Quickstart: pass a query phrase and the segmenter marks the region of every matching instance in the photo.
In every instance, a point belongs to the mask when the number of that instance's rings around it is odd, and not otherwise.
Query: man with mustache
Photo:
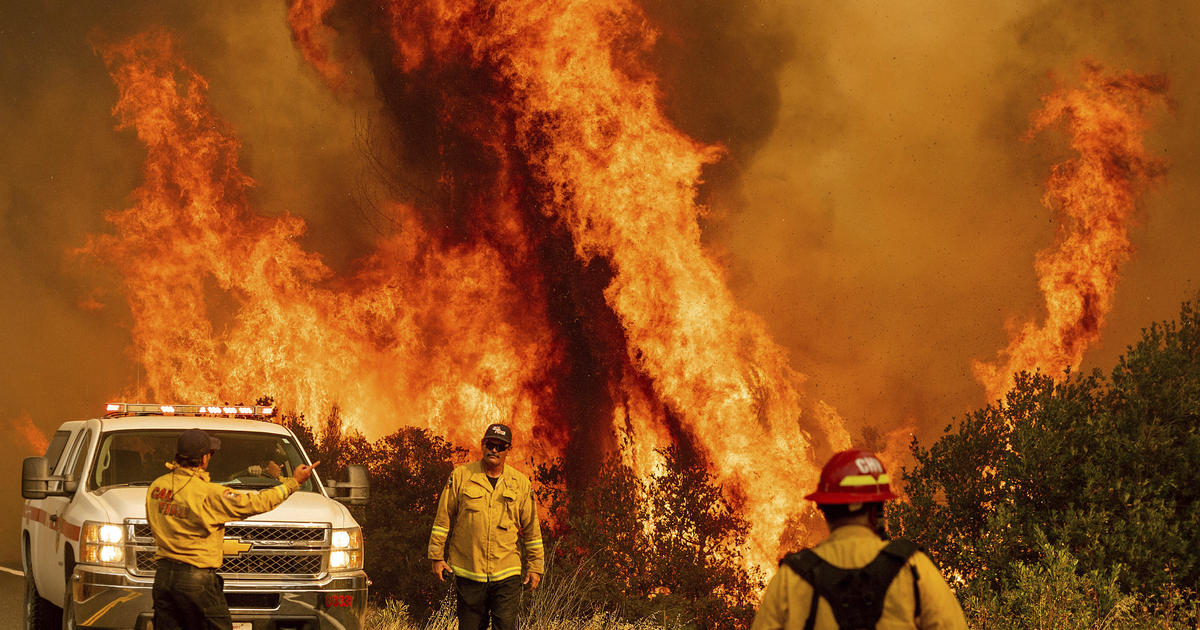
[[[434,574],[444,581],[446,572],[456,575],[457,609],[460,630],[485,630],[490,620],[494,630],[516,630],[521,584],[537,589],[544,571],[544,553],[536,507],[528,477],[505,463],[512,440],[511,430],[504,424],[492,424],[487,428],[481,441],[482,459],[454,469],[441,495],[429,542],[428,553]],[[522,561],[518,541],[523,543],[528,562],[525,578],[522,582]]]

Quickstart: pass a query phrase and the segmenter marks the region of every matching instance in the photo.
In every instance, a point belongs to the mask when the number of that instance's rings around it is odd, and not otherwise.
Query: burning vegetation
[[[849,432],[833,407],[804,396],[803,381],[758,318],[735,303],[720,265],[701,243],[698,189],[704,168],[721,159],[722,148],[691,140],[665,118],[655,77],[640,61],[657,35],[631,1],[558,5],[514,1],[489,5],[407,2],[342,4],[297,0],[287,15],[296,45],[332,91],[352,91],[355,71],[366,68],[389,116],[391,145],[377,148],[379,161],[394,160],[395,197],[377,208],[394,228],[346,274],[337,274],[298,242],[306,227],[296,216],[263,216],[247,201],[252,179],[240,169],[238,135],[209,108],[206,81],[176,52],[169,33],[158,31],[98,47],[120,92],[114,114],[146,147],[144,178],[129,208],[109,215],[112,233],[92,236],[81,252],[118,268],[132,315],[134,351],[146,374],[142,390],[127,394],[165,400],[233,400],[252,392],[270,392],[288,407],[316,416],[337,405],[346,424],[376,435],[411,425],[468,445],[487,423],[504,420],[519,430],[518,455],[537,463],[563,457],[568,478],[587,479],[614,453],[642,476],[655,472],[661,449],[678,447],[712,473],[751,525],[748,556],[760,567],[811,536],[794,499],[814,484],[819,461],[850,444]],[[1030,135],[1066,118],[1078,157],[1054,167],[1044,202],[1063,217],[1056,247],[1039,254],[1037,268],[1049,315],[1042,326],[1021,326],[996,363],[976,363],[975,372],[994,399],[1010,388],[1013,371],[1076,368],[1110,310],[1119,266],[1131,253],[1127,233],[1137,198],[1164,170],[1142,145],[1147,113],[1165,99],[1161,77],[1111,76],[1089,65],[1082,88],[1055,91],[1035,116]],[[892,431],[881,448],[895,461],[907,431]]]
[[[1053,377],[1078,368],[1088,347],[1098,340],[1107,315],[1112,308],[1121,266],[1134,252],[1128,237],[1140,195],[1162,178],[1166,165],[1147,151],[1143,137],[1150,124],[1147,114],[1166,104],[1166,77],[1109,73],[1094,64],[1084,64],[1082,88],[1062,88],[1043,98],[1043,108],[1034,115],[1027,139],[1064,119],[1077,156],[1053,167],[1042,202],[1060,218],[1055,246],[1039,253],[1035,265],[1048,316],[1040,327],[1031,321],[1012,329],[1010,342],[994,363],[975,362],[975,376],[985,387],[989,400],[998,400],[1013,387],[1015,373],[1040,371]]]
[[[239,140],[207,104],[206,83],[174,50],[169,34],[156,32],[99,48],[121,93],[114,113],[147,146],[146,174],[130,208],[110,215],[113,233],[92,237],[83,251],[120,269],[133,317],[134,352],[146,371],[145,396],[166,400],[230,400],[251,392],[271,392],[286,405],[315,416],[337,404],[346,423],[377,435],[401,425],[419,426],[468,445],[490,421],[508,421],[521,434],[517,453],[538,462],[563,456],[571,479],[587,479],[612,452],[642,475],[655,470],[658,450],[677,445],[712,472],[750,522],[749,556],[761,566],[811,534],[795,525],[801,491],[813,484],[823,456],[849,445],[849,435],[832,407],[803,397],[802,380],[757,317],[736,305],[717,262],[701,246],[697,194],[702,168],[720,158],[721,147],[703,146],[676,130],[660,111],[654,78],[637,60],[655,37],[634,5],[620,2],[552,6],[516,2],[492,7],[386,4],[386,29],[349,24],[360,39],[343,42],[320,20],[336,8],[297,3],[290,14],[296,40],[331,87],[344,83],[328,47],[359,48],[395,121],[395,145],[386,154],[406,154],[405,164],[423,164],[437,189],[392,200],[380,209],[395,227],[349,274],[337,275],[297,243],[304,223],[292,216],[263,217],[246,200],[252,181],[238,166]]]
[[[641,489],[691,472],[721,493],[721,516],[731,523],[747,565],[760,568],[819,536],[799,498],[815,485],[821,461],[852,444],[846,424],[832,405],[806,394],[804,379],[758,317],[736,303],[723,267],[701,241],[703,175],[727,150],[697,141],[674,126],[662,110],[660,89],[644,58],[658,36],[639,7],[627,1],[551,4],[512,0],[482,6],[471,3],[294,0],[287,15],[294,43],[331,91],[379,98],[385,121],[368,146],[394,194],[374,208],[390,227],[345,273],[299,243],[307,227],[297,216],[259,213],[249,200],[254,181],[241,169],[238,133],[212,110],[206,79],[193,69],[164,30],[96,46],[120,92],[113,114],[146,148],[145,172],[128,208],[108,214],[111,231],[91,236],[78,253],[118,270],[132,317],[133,354],[146,376],[124,396],[167,401],[240,401],[247,395],[270,393],[285,408],[316,418],[327,414],[373,438],[413,427],[453,445],[472,445],[489,422],[507,422],[517,430],[516,456],[525,463],[549,465],[561,496],[606,474]],[[1076,369],[1112,307],[1118,272],[1132,252],[1128,236],[1139,197],[1161,178],[1165,166],[1143,146],[1150,113],[1165,102],[1165,78],[1110,73],[1089,64],[1081,89],[1062,88],[1046,97],[1029,130],[1031,136],[1065,119],[1077,157],[1054,166],[1043,202],[1061,217],[1056,245],[1038,255],[1036,267],[1047,310],[1045,323],[1014,326],[1011,341],[994,362],[973,365],[991,400],[1012,389],[1014,371]],[[886,427],[863,436],[898,471],[912,427]]]

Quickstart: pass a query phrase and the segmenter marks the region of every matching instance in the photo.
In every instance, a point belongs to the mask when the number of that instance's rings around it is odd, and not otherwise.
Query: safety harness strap
[[[811,584],[814,582],[813,575],[816,567],[825,562],[810,549],[804,549],[798,552],[787,555],[781,561],[781,565],[785,564]],[[815,611],[821,594],[814,587],[810,611]],[[813,630],[816,616],[810,612],[803,630]]]
[[[886,545],[871,563],[859,569],[842,569],[827,562],[809,548],[786,556],[780,562],[788,566],[813,587],[813,598],[804,630],[813,630],[819,598],[824,598],[830,605],[840,630],[872,630],[882,615],[886,593],[895,577],[919,547],[909,541],[897,540]],[[915,616],[920,617],[920,598],[915,567],[910,567],[913,573],[916,602]]]

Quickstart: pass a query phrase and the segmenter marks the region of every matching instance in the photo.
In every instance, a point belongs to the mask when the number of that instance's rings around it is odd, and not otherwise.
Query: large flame
[[[134,206],[108,215],[116,233],[92,238],[84,250],[119,267],[134,320],[132,332],[136,356],[146,369],[146,391],[127,393],[167,401],[240,401],[268,391],[298,410],[318,415],[338,403],[348,421],[373,431],[406,424],[421,424],[462,443],[472,443],[489,421],[504,420],[538,431],[530,447],[553,449],[560,439],[540,421],[545,372],[557,355],[542,312],[526,303],[505,273],[499,254],[485,244],[443,245],[410,218],[370,256],[362,259],[354,277],[335,279],[319,258],[297,244],[305,225],[293,216],[266,218],[249,210],[245,194],[252,182],[236,165],[239,144],[228,127],[207,109],[205,81],[174,56],[168,35],[155,33],[102,49],[121,93],[115,111],[123,127],[132,127],[148,148],[144,183],[134,194]],[[407,208],[396,206],[391,213],[400,219],[412,215]]]
[[[702,146],[676,130],[661,113],[655,81],[636,58],[654,39],[638,9],[626,2],[498,2],[487,6],[434,2],[387,4],[390,77],[376,65],[381,94],[403,103],[417,95],[437,103],[430,129],[406,129],[436,144],[429,167],[440,189],[428,208],[396,201],[384,209],[398,227],[346,277],[335,277],[317,255],[300,247],[305,225],[293,216],[267,217],[252,212],[245,195],[252,182],[236,165],[239,145],[233,133],[207,106],[205,81],[175,56],[168,35],[154,32],[101,50],[121,93],[114,113],[147,145],[145,182],[135,193],[133,207],[109,215],[115,233],[91,238],[84,251],[119,268],[132,313],[135,354],[147,371],[146,390],[129,393],[159,400],[241,400],[260,392],[274,393],[284,405],[316,416],[337,403],[345,421],[376,435],[406,424],[427,427],[461,444],[473,444],[489,421],[513,423],[523,458],[569,454],[569,464],[617,451],[642,473],[654,470],[656,447],[684,444],[709,466],[754,525],[748,551],[754,565],[772,563],[825,454],[849,446],[849,437],[832,407],[803,399],[798,375],[757,317],[736,306],[717,264],[701,245],[696,195],[703,166],[720,158],[720,148]],[[288,14],[297,42],[331,87],[346,76],[331,57],[334,31],[323,26],[330,4],[300,0]]]
[[[1030,321],[1014,331],[1009,344],[994,363],[975,362],[973,367],[990,400],[998,399],[1013,386],[1015,372],[1036,370],[1053,375],[1078,368],[1087,348],[1098,339],[1107,314],[1111,309],[1121,266],[1133,254],[1128,235],[1139,196],[1164,173],[1164,164],[1147,151],[1143,136],[1149,125],[1147,113],[1165,102],[1166,82],[1163,76],[1111,75],[1096,65],[1084,64],[1082,88],[1061,89],[1043,98],[1043,107],[1033,116],[1029,137],[1064,118],[1071,135],[1071,146],[1079,155],[1052,168],[1043,204],[1060,215],[1056,245],[1037,254],[1036,269],[1048,316],[1040,326]]]

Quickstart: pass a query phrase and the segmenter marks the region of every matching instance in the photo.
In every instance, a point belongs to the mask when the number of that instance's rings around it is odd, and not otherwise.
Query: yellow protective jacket
[[[876,630],[895,630],[919,628],[924,630],[967,629],[967,624],[957,598],[937,569],[925,554],[919,551],[910,557],[906,567],[898,573],[887,591],[882,615],[876,626]],[[751,630],[802,630],[808,617],[813,594],[812,586],[784,564],[767,586]],[[827,562],[843,569],[861,568],[870,563],[887,544],[869,528],[857,524],[836,528],[827,538],[812,550]],[[830,604],[823,598],[818,601],[815,630],[838,629]],[[908,566],[916,567],[921,603],[921,616],[914,619],[915,603],[912,573]]]
[[[494,489],[487,478],[480,461],[454,468],[441,494],[428,545],[428,558],[433,561],[446,560],[456,576],[479,582],[497,581],[520,574],[522,569],[518,540],[523,542],[530,573],[544,574],[544,552],[536,506],[529,478],[507,464]]]
[[[199,468],[176,466],[171,463],[172,471],[156,479],[148,489],[146,501],[147,518],[157,546],[156,558],[167,558],[202,568],[218,568],[223,562],[224,529],[225,523],[268,511],[279,505],[299,487],[294,478],[287,477],[281,485],[255,492],[237,491],[211,482],[208,472]]]

